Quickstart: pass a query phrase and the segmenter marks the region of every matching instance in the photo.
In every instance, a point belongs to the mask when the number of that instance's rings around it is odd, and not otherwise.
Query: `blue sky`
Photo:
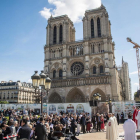
[[[68,14],[73,21],[76,29],[76,40],[83,38],[83,29],[81,19],[83,15],[84,11],[83,9],[92,9],[100,5],[100,0],[76,0],[78,1],[72,0],[70,1],[68,0],[15,0],[0,0],[0,81],[7,81],[11,80],[15,81],[19,80],[29,82],[31,76],[34,72],[34,70],[43,70],[44,52],[43,48],[46,42],[46,33],[47,19],[51,13],[55,16],[55,15]],[[131,37],[136,43],[140,44],[139,34],[140,28],[140,17],[139,19],[140,0],[134,0],[132,3],[132,0],[102,0],[102,2],[106,8],[109,14],[109,18],[111,21],[112,26],[111,27],[113,39],[116,45],[115,48],[116,64],[121,65],[122,56],[124,57],[124,61],[128,62],[129,66],[130,77],[132,81],[132,93],[136,92],[138,85],[138,79],[137,68],[136,53],[134,49],[133,50],[133,45],[126,41],[126,37]]]

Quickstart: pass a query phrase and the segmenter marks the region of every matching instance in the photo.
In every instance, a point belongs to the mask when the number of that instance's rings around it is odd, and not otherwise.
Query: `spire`
[[[50,19],[52,19],[53,18],[51,13]]]
[[[123,60],[123,55],[122,58],[122,65],[124,61]]]

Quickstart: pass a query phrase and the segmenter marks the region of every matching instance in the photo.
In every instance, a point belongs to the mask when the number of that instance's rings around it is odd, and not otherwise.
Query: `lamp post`
[[[97,111],[98,113],[98,103],[100,100],[101,102],[101,95],[98,93],[97,93],[93,95],[93,106],[96,106],[97,106]],[[96,105],[94,103],[95,100],[97,103]]]
[[[45,83],[45,89],[47,93],[47,104],[48,106],[48,97],[49,91],[51,87],[51,79],[47,76]],[[47,107],[47,108],[48,108],[49,107]],[[47,109],[47,111],[48,111],[48,110]]]
[[[110,97],[109,96],[109,100],[106,100],[106,104],[109,104],[109,108],[111,114],[112,112],[112,101]]]
[[[35,74],[32,76],[31,77],[33,86],[35,89],[35,95],[36,97],[40,97],[41,96],[41,113],[43,113],[43,95],[42,90],[43,88],[47,90],[47,99],[48,97],[48,89],[50,89],[51,85],[51,80],[47,75],[47,79],[46,76],[44,73],[44,71],[41,71],[41,73],[39,76],[38,71],[35,71]],[[41,87],[41,95],[40,96],[38,95],[36,95],[36,91],[39,87],[40,85]]]

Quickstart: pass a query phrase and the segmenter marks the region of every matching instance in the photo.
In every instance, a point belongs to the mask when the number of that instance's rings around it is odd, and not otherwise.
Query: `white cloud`
[[[139,83],[134,83],[135,86],[139,86]]]
[[[138,71],[133,71],[135,72],[131,72],[130,75],[138,74]]]
[[[28,83],[32,83],[32,80],[30,79],[28,79]]]
[[[67,14],[71,20],[75,23],[76,22],[81,22],[83,17],[86,10],[97,8],[101,6],[101,0],[48,0],[48,2],[54,6],[55,6],[55,9],[48,8],[44,7],[42,11],[38,12],[45,18],[48,19],[51,15],[51,13],[53,17]]]

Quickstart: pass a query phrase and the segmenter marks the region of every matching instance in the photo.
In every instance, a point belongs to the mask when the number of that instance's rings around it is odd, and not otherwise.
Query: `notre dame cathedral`
[[[49,103],[83,103],[88,101],[93,100],[93,95],[98,92],[101,96],[101,101],[105,102],[108,97],[115,101],[119,101],[123,100],[124,94],[121,87],[122,82],[121,82],[118,70],[115,63],[115,59],[114,48],[115,44],[112,42],[111,29],[111,22],[110,24],[108,13],[102,4],[100,8],[85,11],[85,15],[83,18],[83,40],[79,41],[75,41],[75,29],[73,23],[67,15],[60,16],[56,17],[51,16],[48,20],[47,31],[46,44],[44,48],[45,57],[44,64],[44,69],[45,73],[49,74],[49,76],[52,80],[52,85],[51,89],[49,93]],[[129,101],[129,93],[125,93],[125,99]]]

